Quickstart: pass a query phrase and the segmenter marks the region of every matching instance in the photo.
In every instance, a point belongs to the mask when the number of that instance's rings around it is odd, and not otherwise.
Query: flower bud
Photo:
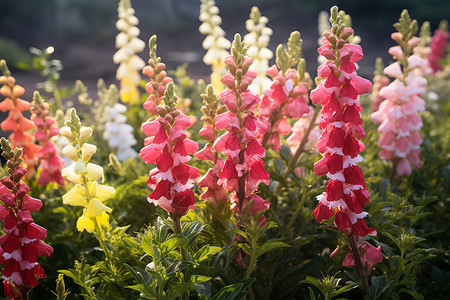
[[[67,140],[72,141],[76,138],[75,137],[72,132],[70,128],[67,126],[63,126],[60,130],[60,134],[66,138]]]
[[[80,143],[84,143],[92,134],[93,132],[92,128],[88,127],[82,126],[80,130]]]
[[[19,166],[14,170],[13,177],[13,181],[15,182],[19,182],[23,176],[27,173],[27,169],[24,168],[20,166]]]
[[[84,143],[82,147],[82,159],[84,162],[88,162],[95,152],[96,152],[97,148],[96,146],[88,143]]]
[[[63,148],[62,153],[67,156],[73,161],[77,161],[78,159],[78,154],[76,150],[73,146],[74,145],[71,144],[67,145]]]

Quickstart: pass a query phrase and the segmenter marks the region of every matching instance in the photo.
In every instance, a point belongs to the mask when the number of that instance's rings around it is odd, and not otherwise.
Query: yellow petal
[[[102,212],[111,212],[112,210],[97,199],[96,198],[92,198],[89,202],[86,207],[86,216],[91,217],[98,217],[102,215]]]
[[[66,204],[74,206],[86,206],[87,202],[84,196],[85,192],[84,187],[79,184],[77,184],[68,192],[64,195],[62,197],[63,203]]]
[[[66,178],[68,180],[75,183],[83,183],[83,181],[81,175],[76,174],[74,170],[75,164],[77,163],[74,163],[63,169],[62,170],[62,176]]]
[[[85,230],[90,233],[94,232],[95,228],[94,222],[88,217],[83,213],[83,215],[79,217],[79,218],[77,221],[77,227],[78,231],[83,232],[81,231]]]
[[[100,228],[103,229],[108,230],[110,229],[109,220],[109,215],[105,212],[104,211],[100,217],[96,217],[96,219],[98,223]]]
[[[78,156],[77,152],[75,148],[72,144],[69,144],[64,147],[62,151],[64,155],[68,156],[71,160],[76,161],[78,160]]]
[[[99,201],[103,201],[102,202],[110,198],[115,194],[115,190],[114,187],[103,185],[98,185],[96,193],[96,197]]]
[[[97,149],[98,148],[94,145],[88,143],[84,143],[82,147],[82,159],[84,162],[88,162],[92,156],[92,155],[96,153]]]
[[[103,180],[104,176],[103,168],[100,166],[95,164],[89,163],[87,165],[87,177],[89,181],[96,181],[100,179]]]

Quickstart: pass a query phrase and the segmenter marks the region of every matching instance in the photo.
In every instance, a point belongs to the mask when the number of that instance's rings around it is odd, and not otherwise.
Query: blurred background
[[[75,80],[80,79],[95,93],[94,88],[98,78],[103,77],[107,84],[116,83],[115,74],[117,66],[112,61],[112,57],[115,52],[115,37],[118,32],[116,26],[118,0],[0,0],[0,58],[6,59],[19,83],[27,89],[26,98],[30,100],[36,82],[43,81],[39,73],[26,69],[31,63],[33,55],[29,53],[30,46],[42,49],[52,45],[55,49],[52,58],[61,60],[64,68],[61,73],[60,86],[73,86]],[[277,45],[286,42],[291,31],[299,30],[303,39],[303,53],[311,76],[315,78],[317,65],[317,41],[319,37],[317,26],[318,13],[322,10],[328,11],[332,5],[337,5],[351,15],[355,33],[361,37],[365,56],[361,62],[359,74],[371,80],[376,57],[381,56],[386,64],[391,59],[386,50],[395,43],[390,39],[390,33],[394,31],[392,25],[399,17],[402,9],[407,8],[412,18],[418,19],[420,25],[427,20],[431,22],[432,30],[436,29],[440,21],[450,14],[450,0],[388,0],[366,1],[354,0],[338,1],[316,0],[216,0],[223,21],[222,28],[226,31],[228,40],[232,40],[235,33],[246,34],[245,23],[253,5],[257,5],[263,14],[269,18],[268,26],[274,31],[269,48],[274,51]],[[202,63],[202,58],[205,52],[200,45],[205,37],[198,32],[200,0],[132,0],[132,4],[140,21],[141,39],[147,42],[151,35],[158,34],[158,54],[171,70],[185,62],[189,63],[188,73],[191,77],[208,79],[210,68]],[[148,49],[139,55],[147,62],[148,56]]]

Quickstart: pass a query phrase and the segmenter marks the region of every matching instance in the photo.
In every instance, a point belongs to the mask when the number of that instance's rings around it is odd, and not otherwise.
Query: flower
[[[153,192],[148,197],[148,201],[163,208],[170,213],[172,217],[179,219],[182,215],[186,214],[187,210],[193,208],[195,203],[195,196],[191,189],[193,185],[191,180],[200,176],[200,171],[196,168],[188,165],[187,162],[191,159],[190,154],[194,154],[198,148],[198,143],[188,139],[185,129],[191,125],[190,118],[179,111],[176,107],[176,102],[177,98],[174,93],[174,87],[173,83],[168,83],[164,96],[164,100],[165,106],[158,106],[154,109],[159,112],[159,117],[150,119],[142,124],[142,130],[147,137],[145,141],[145,145],[140,152],[140,156],[146,164],[156,163],[156,167],[150,171],[149,178],[147,182],[148,186],[152,188]]]
[[[230,199],[232,203],[232,209],[238,214],[242,215],[246,211],[255,216],[260,211],[268,208],[270,203],[254,194],[261,182],[269,185],[269,173],[265,170],[262,158],[265,154],[265,150],[256,137],[265,133],[268,127],[254,116],[256,105],[261,101],[259,97],[247,88],[256,76],[255,72],[248,69],[254,60],[246,56],[245,44],[241,42],[240,36],[236,33],[232,51],[235,54],[224,59],[229,71],[221,80],[228,88],[220,93],[220,100],[229,110],[215,117],[215,127],[219,130],[226,129],[225,133],[217,138],[213,146],[214,151],[223,153],[228,157],[222,164],[220,170],[217,174],[218,180],[217,185],[222,185],[225,190],[230,193]]]
[[[273,82],[269,89],[265,90],[263,99],[259,107],[259,120],[263,122],[268,128],[267,132],[261,136],[262,146],[268,146],[278,152],[281,147],[280,134],[286,135],[292,133],[292,129],[287,118],[297,119],[304,117],[310,116],[310,109],[308,105],[309,100],[308,95],[309,85],[306,81],[302,81],[296,69],[291,68],[284,72],[280,71],[275,64],[269,69],[267,70],[267,74],[272,77]]]
[[[37,261],[38,256],[49,256],[53,253],[53,248],[43,242],[48,232],[42,227],[34,223],[31,213],[39,210],[42,206],[42,202],[28,195],[29,187],[21,181],[27,170],[20,166],[22,150],[17,148],[13,152],[9,143],[3,137],[1,141],[3,153],[3,155],[8,161],[10,177],[6,176],[0,179],[0,198],[4,204],[0,208],[0,220],[4,222],[3,232],[6,233],[0,237],[0,263],[5,264],[1,274],[4,286],[4,291],[5,295],[12,299],[25,298],[25,295],[38,284],[38,278],[45,278],[46,276],[43,269]]]
[[[16,80],[11,74],[4,60],[0,60],[0,64],[4,75],[0,77],[0,83],[2,86],[0,90],[0,94],[6,98],[0,103],[0,110],[4,112],[9,111],[8,117],[0,124],[0,128],[4,131],[14,131],[9,137],[9,139],[13,148],[19,147],[23,148],[23,157],[25,165],[24,165],[28,170],[27,177],[29,178],[33,177],[35,173],[36,155],[40,148],[39,146],[34,143],[32,134],[26,132],[35,127],[35,123],[23,116],[22,112],[28,111],[30,107],[30,103],[20,98],[25,92],[23,87],[15,84]]]
[[[357,165],[363,158],[358,154],[365,148],[360,140],[366,135],[361,126],[362,122],[359,112],[362,108],[358,100],[358,95],[368,93],[371,87],[371,83],[357,75],[355,63],[364,56],[360,45],[347,44],[346,40],[353,35],[353,31],[350,27],[340,28],[334,25],[331,29],[324,32],[322,41],[323,45],[318,49],[319,53],[327,59],[318,69],[318,76],[325,79],[311,92],[311,100],[315,103],[321,103],[323,107],[320,128],[324,130],[317,143],[317,149],[324,157],[315,164],[314,168],[317,175],[327,175],[329,181],[326,187],[326,191],[317,197],[319,203],[313,214],[318,223],[335,215],[335,224],[338,228],[349,236],[357,236],[376,235],[376,230],[368,227],[363,218],[368,214],[362,210],[369,200],[369,195],[361,169]],[[337,14],[337,7],[334,7],[335,13],[330,20],[336,23],[342,22]]]
[[[145,65],[144,61],[138,56],[135,54],[142,51],[145,47],[145,43],[138,38],[140,31],[136,26],[138,25],[139,21],[136,16],[134,16],[135,11],[131,6],[130,0],[122,0],[119,2],[118,11],[119,19],[116,23],[116,27],[120,32],[116,37],[116,46],[119,50],[114,54],[113,59],[114,63],[119,64],[116,75],[116,79],[121,81],[121,86],[120,94],[122,102],[129,102],[136,105],[139,101],[139,92],[137,86],[141,78],[138,71],[142,69]]]
[[[379,124],[378,131],[382,133],[377,144],[383,149],[379,153],[380,158],[392,161],[395,172],[399,175],[408,175],[412,173],[412,165],[421,168],[421,162],[419,154],[419,150],[423,140],[420,134],[420,129],[422,126],[422,121],[418,113],[425,110],[425,102],[419,97],[426,92],[427,80],[421,75],[423,68],[428,63],[417,54],[413,54],[406,57],[404,53],[411,53],[414,48],[418,45],[417,36],[411,39],[402,41],[403,48],[399,46],[390,47],[389,51],[398,61],[391,64],[384,69],[385,74],[395,78],[390,84],[382,88],[379,93],[385,100],[379,105],[379,110],[371,115],[373,121],[377,124]],[[401,38],[411,36],[403,32],[397,32]],[[403,64],[403,70],[400,68]]]
[[[34,95],[34,100],[31,104],[30,110],[32,114],[31,118],[34,122],[38,130],[34,134],[35,140],[40,143],[41,147],[39,151],[36,153],[36,157],[40,160],[39,168],[41,171],[38,182],[41,186],[45,186],[50,182],[55,182],[59,185],[64,185],[64,180],[62,176],[61,171],[65,164],[63,159],[58,156],[58,150],[55,144],[51,140],[52,137],[59,135],[59,130],[55,125],[55,119],[49,116],[48,105],[41,97],[37,91]]]
[[[62,170],[62,175],[68,180],[77,184],[62,197],[64,204],[83,207],[83,212],[77,221],[77,229],[81,232],[85,230],[90,233],[96,232],[97,235],[104,228],[109,229],[109,214],[112,210],[103,203],[115,195],[115,188],[105,185],[100,185],[99,181],[104,179],[104,172],[101,166],[88,162],[97,150],[96,146],[85,142],[92,134],[92,128],[81,126],[80,120],[76,114],[76,110],[72,108],[70,120],[66,121],[66,127],[61,128],[61,131],[70,143],[64,147],[63,153],[69,157],[73,162],[72,164]]]
[[[153,35],[150,39],[149,43],[150,47],[150,58],[148,62],[148,65],[143,68],[143,73],[151,79],[145,86],[146,91],[150,94],[143,104],[144,108],[148,110],[152,115],[158,115],[156,108],[161,102],[168,83],[173,82],[172,78],[168,76],[166,70],[165,72],[166,65],[161,62],[161,58],[156,56],[156,35]]]
[[[211,65],[212,70],[211,77],[211,83],[216,90],[222,89],[223,85],[221,84],[220,79],[227,70],[222,60],[229,54],[227,50],[231,47],[230,41],[225,38],[225,33],[221,27],[222,20],[219,15],[219,10],[214,0],[201,0],[200,12],[199,19],[202,23],[199,28],[200,33],[207,35],[202,44],[202,46],[207,52],[203,58],[203,62],[208,65]]]
[[[132,148],[137,142],[133,134],[133,127],[125,122],[128,120],[124,114],[127,110],[125,106],[121,104],[117,103],[112,106],[106,106],[104,113],[104,118],[103,118],[105,122],[104,127],[103,138],[107,141],[109,146],[113,149],[116,149],[116,155],[119,161],[123,161],[129,158],[133,158],[137,156],[137,152]]]
[[[267,48],[271,36],[273,32],[271,28],[265,27],[268,21],[267,17],[261,15],[259,8],[255,6],[251,8],[250,18],[246,22],[246,29],[250,32],[244,36],[244,42],[249,45],[247,55],[255,60],[254,61],[249,70],[255,71],[257,75],[250,87],[252,91],[259,95],[261,95],[263,91],[269,88],[271,84],[270,80],[266,75],[266,71],[269,66],[269,60],[274,56],[271,50]]]
[[[442,29],[436,29],[432,38],[430,45],[431,52],[428,57],[429,64],[435,73],[442,69],[442,63],[439,61],[444,58],[445,54],[445,50],[447,45],[450,34],[446,29],[444,25]]]
[[[304,137],[307,132],[312,120],[314,113],[315,112],[311,109],[309,113],[302,117],[297,120],[292,127],[292,133],[286,140],[287,144],[290,145],[292,153],[295,153],[300,145]],[[317,119],[312,129],[308,136],[308,139],[305,145],[305,149],[313,149],[317,140],[318,140],[322,132],[318,125],[319,123]]]
[[[381,58],[377,58],[376,63],[376,69],[374,72],[373,84],[371,98],[372,109],[374,112],[378,110],[380,105],[385,99],[384,97],[380,95],[380,92],[383,87],[387,86],[390,82],[389,78],[384,74],[383,70],[384,68],[383,63]]]
[[[218,184],[218,172],[220,172],[223,161],[214,150],[213,147],[214,143],[217,138],[217,130],[215,124],[216,115],[223,111],[225,107],[219,105],[219,99],[214,93],[212,85],[208,85],[206,94],[202,94],[204,106],[201,109],[204,114],[203,121],[204,119],[204,126],[199,132],[208,142],[203,149],[199,151],[195,154],[198,159],[212,161],[214,164],[200,180],[198,186],[206,189],[200,196],[200,200],[209,200],[217,205],[226,203],[228,199],[227,193],[222,186]]]

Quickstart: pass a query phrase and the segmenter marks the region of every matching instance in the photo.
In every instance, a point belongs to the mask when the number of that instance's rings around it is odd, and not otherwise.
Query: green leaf
[[[286,247],[290,247],[291,246],[283,242],[280,241],[283,239],[273,239],[264,243],[260,248],[258,252],[258,257],[271,250],[278,248]]]
[[[311,287],[308,287],[310,298],[310,300],[316,300],[316,298],[314,292]]]
[[[229,285],[224,287],[213,297],[209,300],[231,300],[238,299],[244,295],[245,295],[244,290],[256,280],[255,278],[249,278],[251,279],[243,280],[237,284]]]
[[[205,245],[194,254],[193,257],[194,262],[200,263],[207,260],[218,253],[222,248],[214,246]]]
[[[373,276],[371,279],[371,286],[369,287],[368,294],[368,299],[373,300],[375,300],[379,298],[384,291],[385,291],[391,286],[392,282],[387,283],[386,277],[383,275],[379,276]]]

